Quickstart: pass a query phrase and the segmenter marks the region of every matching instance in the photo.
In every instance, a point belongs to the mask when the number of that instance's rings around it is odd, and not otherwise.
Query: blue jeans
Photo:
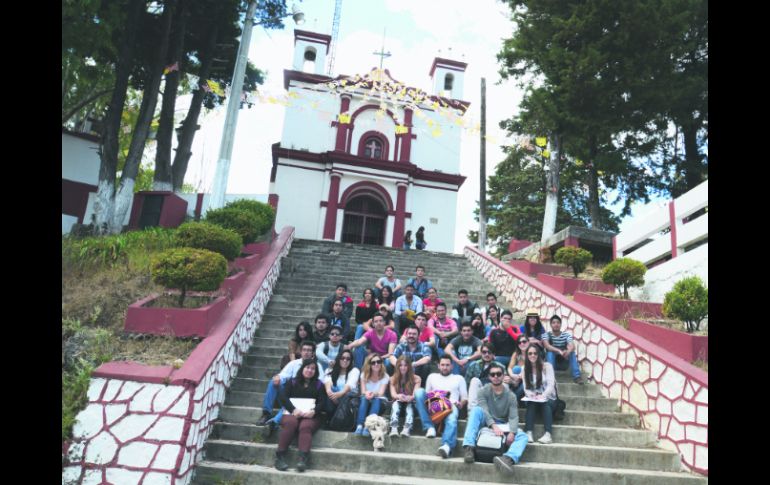
[[[484,411],[478,406],[469,411],[468,421],[463,441],[463,446],[475,446],[477,437],[481,427],[485,425]],[[513,459],[515,463],[519,463],[520,458],[523,453],[528,441],[528,439],[525,433],[518,433],[518,430],[511,430],[515,435],[514,440],[505,454]],[[500,421],[496,420],[496,424],[503,424],[507,421]]]
[[[518,402],[521,402],[521,400],[525,395],[523,383],[523,378],[516,387],[511,384],[511,388],[514,392],[516,396]],[[521,374],[521,366],[516,365],[518,366],[514,366],[512,370],[514,374]]]
[[[552,433],[553,412],[553,408],[555,404],[555,400],[549,400],[544,403],[529,401],[526,402],[526,416],[525,431],[532,431],[534,427],[534,420],[538,410],[542,410],[545,432]]]
[[[358,411],[357,420],[357,425],[363,425],[365,421],[367,416],[373,414],[378,414],[383,400],[379,398],[367,399],[362,395],[360,399],[360,403]]]
[[[453,361],[452,364],[452,374],[459,375],[465,375],[465,372],[472,361],[467,362],[464,367],[461,368],[458,364]],[[460,359],[460,358],[454,351],[453,354],[456,358]]]
[[[434,335],[435,349],[436,355],[439,360],[445,353],[444,348],[440,346],[440,338],[436,335]]]
[[[278,394],[284,387],[287,380],[283,378],[281,378],[279,386],[275,386],[271,377],[268,385],[263,400],[263,413],[272,414],[273,407]]]
[[[337,407],[337,404],[327,397],[325,401],[324,410],[329,416],[333,415],[333,414]],[[345,386],[341,386],[331,385],[332,392],[338,392],[342,390]]]
[[[501,363],[507,367],[510,362],[511,358],[511,356],[496,356],[495,359],[496,361]]]
[[[456,446],[457,438],[457,430],[459,413],[459,409],[453,404],[451,413],[445,418],[444,423],[445,428],[442,434],[442,444],[448,445],[451,451]],[[434,427],[429,415],[425,404],[426,392],[423,387],[415,392],[415,404],[417,408],[424,432]]]
[[[547,361],[552,365],[555,370],[557,369],[556,363],[558,358],[558,362],[562,363],[568,360],[572,373],[572,377],[575,378],[580,377],[580,368],[574,351],[570,353],[567,359],[557,355],[556,353],[548,351],[546,357]]]

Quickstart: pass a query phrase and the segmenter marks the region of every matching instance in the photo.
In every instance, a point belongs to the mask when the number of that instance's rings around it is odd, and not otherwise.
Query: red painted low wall
[[[636,319],[630,319],[628,330],[649,340],[690,362],[698,360],[708,361],[708,336],[699,336],[667,328],[647,322]]]
[[[570,270],[570,268],[566,266],[535,263],[523,260],[513,260],[509,261],[509,265],[531,276],[537,275],[538,273],[555,274]]]
[[[223,295],[227,296],[231,299],[238,293],[246,282],[247,274],[244,270],[226,278],[223,282],[220,287],[220,291]]]
[[[241,268],[246,272],[251,273],[259,265],[261,254],[253,254],[246,257],[240,257],[235,259],[232,263],[234,267]]]
[[[261,242],[259,243],[251,243],[244,246],[241,253],[252,255],[257,254],[265,254],[267,251],[270,245],[268,242]]]
[[[627,300],[618,300],[585,293],[578,291],[574,293],[574,301],[584,305],[592,309],[598,313],[612,320],[633,317],[662,318],[662,304],[642,302]]]
[[[508,253],[512,253],[520,250],[534,244],[530,241],[524,240],[518,240],[514,239],[510,241],[508,248]]]
[[[563,294],[573,294],[578,291],[616,292],[614,285],[605,284],[600,280],[591,280],[579,279],[556,276],[544,273],[538,273],[537,279],[550,287],[555,289]]]
[[[228,301],[226,297],[220,296],[211,303],[199,308],[145,307],[144,305],[157,298],[157,293],[140,300],[130,305],[127,309],[124,328],[127,332],[157,335],[166,335],[170,333],[177,337],[206,336],[227,307]]]

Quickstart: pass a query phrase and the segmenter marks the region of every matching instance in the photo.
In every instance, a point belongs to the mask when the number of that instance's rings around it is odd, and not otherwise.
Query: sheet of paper
[[[315,409],[315,400],[310,398],[289,398],[293,406],[303,412],[311,411]]]

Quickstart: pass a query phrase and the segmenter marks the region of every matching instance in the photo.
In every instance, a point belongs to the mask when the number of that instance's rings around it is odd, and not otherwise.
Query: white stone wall
[[[583,373],[600,385],[606,397],[618,399],[623,411],[638,413],[644,428],[656,431],[661,447],[678,452],[685,466],[697,472],[708,474],[708,378],[706,374],[683,361],[677,363],[669,362],[648,350],[642,349],[638,343],[642,339],[606,319],[596,320],[589,318],[567,298],[539,284],[533,279],[472,248],[466,247],[464,253],[467,258],[514,308],[537,308],[541,315],[563,315],[563,329],[572,332]]]
[[[407,208],[407,212],[412,212],[412,218],[405,221],[405,231],[412,230],[412,239],[421,225],[425,227],[425,239],[428,244],[426,249],[430,251],[449,252],[454,252],[454,240],[456,220],[457,192],[449,190],[432,189],[411,184],[407,191],[413,191],[413,198]],[[415,182],[440,186],[445,184],[430,182],[417,181]],[[431,223],[431,218],[437,219],[438,223]],[[408,193],[407,201],[411,200]]]
[[[293,103],[285,109],[285,114],[283,130],[281,138],[281,147],[299,150],[307,150],[314,153],[321,153],[334,149],[337,129],[331,125],[332,114],[340,113],[340,98],[323,93],[318,93],[305,89],[298,89],[298,86],[312,86],[305,83],[300,83],[292,81],[289,88],[289,92],[297,92],[305,101],[298,103]],[[308,107],[312,103],[316,103],[314,108]]]
[[[296,227],[296,238],[316,239],[319,229],[323,227],[324,221],[320,216],[321,209],[320,201],[328,199],[328,182],[324,191],[324,177],[330,177],[328,173],[315,170],[308,170],[285,166],[279,166],[277,172],[273,190],[279,195],[276,227],[282,227],[290,225]],[[308,166],[314,168],[319,168],[318,164],[280,158],[279,163],[285,162],[294,165]]]
[[[98,151],[98,143],[64,133],[62,133],[62,178],[73,181],[93,185],[97,185],[100,162]]]
[[[629,297],[634,300],[659,303],[663,303],[666,293],[671,290],[676,282],[688,276],[699,276],[708,286],[708,244],[705,244],[653,268],[649,269],[644,276],[645,282],[643,287],[629,289]]]
[[[411,147],[411,162],[428,171],[438,170],[445,173],[454,174],[460,173],[460,153],[462,129],[437,112],[424,109],[425,118],[413,116],[414,131],[417,135],[416,139],[412,140]],[[436,125],[440,126],[440,136],[432,136]],[[435,123],[431,128],[428,122],[429,118]]]
[[[126,485],[187,485],[192,481],[195,464],[203,458],[202,448],[211,431],[232,380],[237,374],[245,354],[247,353],[280,273],[282,259],[289,251],[295,235],[293,230],[238,324],[197,385],[163,385],[117,379],[92,379],[88,392],[88,406],[78,414],[68,452],[70,464],[63,469],[62,484],[98,484],[104,482]]]
[[[387,160],[394,160],[396,139],[395,133],[396,125],[391,116],[384,116],[377,118],[375,109],[367,109],[359,114],[355,120],[354,127],[351,138],[350,153],[354,155],[358,155],[358,149],[361,138],[364,134],[374,130],[388,139],[388,149]],[[398,117],[399,121],[403,123],[403,112],[395,113]],[[355,108],[351,102],[351,113],[355,112],[357,106],[364,103],[357,103]]]

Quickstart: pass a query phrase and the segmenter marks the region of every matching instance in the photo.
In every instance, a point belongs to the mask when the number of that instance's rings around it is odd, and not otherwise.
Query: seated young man
[[[344,338],[348,338],[350,331],[350,320],[349,316],[346,316],[343,310],[343,302],[340,300],[334,300],[332,307],[332,313],[327,316],[331,327],[338,327],[342,329],[342,334]]]
[[[402,333],[405,328],[414,321],[414,317],[417,313],[422,312],[423,307],[421,299],[414,294],[415,289],[412,284],[407,284],[404,289],[404,294],[396,299],[394,313],[396,328],[396,333]]]
[[[508,330],[513,328],[512,319],[512,313],[506,309],[502,314],[500,326],[492,329],[488,337],[489,342],[491,342],[496,350],[496,360],[507,366],[513,353],[516,349],[516,339],[512,337]]]
[[[315,323],[313,331],[313,338],[316,343],[321,343],[329,340],[330,336],[330,331],[329,320],[328,316],[322,314],[318,314],[315,318]]]
[[[446,304],[441,302],[436,305],[436,313],[434,317],[429,320],[428,325],[432,328],[436,338],[436,347],[439,358],[444,354],[444,349],[452,338],[453,338],[459,334],[457,323],[452,319],[446,316],[447,311]]]
[[[301,367],[302,361],[308,359],[315,359],[316,346],[315,342],[306,340],[301,343],[300,348],[301,357],[290,362],[277,374],[269,381],[263,400],[262,416],[257,425],[269,425],[264,431],[265,436],[269,436],[273,430],[280,422],[282,414],[280,410],[274,417],[272,413],[276,398],[288,380],[295,377]],[[317,363],[320,376],[321,368],[320,364]]]
[[[418,265],[415,270],[416,276],[408,280],[407,284],[412,284],[415,289],[415,294],[422,299],[426,298],[428,290],[433,287],[432,282],[424,277],[425,275],[425,271],[424,266]]]
[[[450,392],[449,399],[452,403],[452,412],[444,418],[444,430],[442,434],[442,444],[437,451],[443,459],[449,458],[457,442],[457,429],[460,410],[467,406],[467,390],[465,381],[461,376],[452,374],[452,360],[448,355],[444,355],[439,361],[439,373],[433,373],[429,375],[426,385],[415,392],[415,403],[419,414],[423,429],[426,433],[426,438],[432,438],[436,436],[436,431],[428,413],[425,402],[427,392],[435,390],[441,390]]]
[[[385,267],[385,276],[381,277],[375,284],[375,295],[378,300],[380,300],[383,286],[389,286],[393,291],[394,298],[395,297],[401,296],[402,284],[401,280],[394,277],[394,268],[391,264]]]
[[[373,324],[374,328],[364,333],[362,337],[353,341],[344,347],[347,350],[355,349],[354,356],[357,368],[361,369],[365,359],[369,354],[376,354],[382,357],[386,368],[390,373],[390,361],[387,359],[392,355],[398,339],[394,331],[385,327],[384,317],[380,314],[375,314],[373,318]],[[368,351],[364,346],[368,344]]]
[[[483,342],[480,349],[481,358],[470,363],[465,374],[465,379],[468,386],[468,397],[469,401],[468,406],[469,411],[478,405],[478,392],[482,387],[490,382],[488,372],[494,368],[499,368],[505,370],[504,365],[495,360],[495,355],[494,346],[488,342]],[[504,378],[504,383],[507,384],[512,380],[507,374]]]
[[[429,373],[432,351],[430,347],[419,341],[419,330],[415,327],[408,327],[404,332],[405,341],[397,345],[393,354],[389,358],[391,365],[395,368],[398,358],[402,355],[408,356],[411,360],[414,373],[421,378],[421,386],[427,381]],[[424,315],[422,319],[424,322]]]
[[[449,355],[453,362],[453,368],[452,373],[457,374],[464,375],[469,364],[481,357],[480,349],[482,341],[473,335],[472,327],[470,322],[465,322],[461,325],[460,334],[452,339],[445,348],[446,355]]]
[[[556,371],[558,362],[558,370],[566,369],[568,365],[571,369],[574,382],[581,385],[584,383],[580,373],[580,367],[578,363],[572,336],[570,332],[561,330],[562,319],[557,315],[553,315],[550,320],[551,330],[543,334],[542,342],[547,352],[546,358]]]
[[[464,289],[460,289],[458,292],[458,303],[453,306],[451,316],[459,325],[465,322],[471,322],[475,314],[481,314],[481,311],[476,303],[473,302],[468,299],[468,292]]]
[[[385,328],[395,331],[395,326],[394,317],[392,313],[389,309],[387,304],[381,304],[379,307],[378,312],[373,315],[378,314],[382,316],[385,323]],[[362,335],[373,328],[373,325],[365,322],[357,326],[354,338],[354,340],[361,338]]]
[[[323,303],[321,312],[327,315],[331,314],[333,311],[333,304],[335,300],[341,300],[343,304],[343,312],[346,316],[345,318],[349,321],[353,313],[353,299],[347,295],[347,286],[343,283],[338,283],[335,290],[335,293],[326,298]]]
[[[490,383],[486,385],[478,392],[478,405],[469,411],[463,443],[465,463],[473,463],[475,459],[475,449],[477,437],[481,428],[488,425],[498,437],[507,433],[506,444],[510,447],[505,454],[494,459],[495,466],[500,471],[508,474],[512,473],[514,464],[518,463],[528,442],[528,436],[523,432],[519,432],[518,425],[518,407],[515,394],[504,384],[505,370],[496,366],[491,368],[489,372]]]
[[[423,311],[431,317],[431,318],[435,316],[437,309],[438,304],[444,303],[442,299],[438,297],[437,288],[433,287],[428,289],[427,296],[423,300]]]
[[[324,371],[333,367],[337,356],[342,350],[344,346],[342,336],[342,330],[338,327],[332,327],[330,331],[330,340],[318,344],[316,350],[316,357],[321,366]]]

